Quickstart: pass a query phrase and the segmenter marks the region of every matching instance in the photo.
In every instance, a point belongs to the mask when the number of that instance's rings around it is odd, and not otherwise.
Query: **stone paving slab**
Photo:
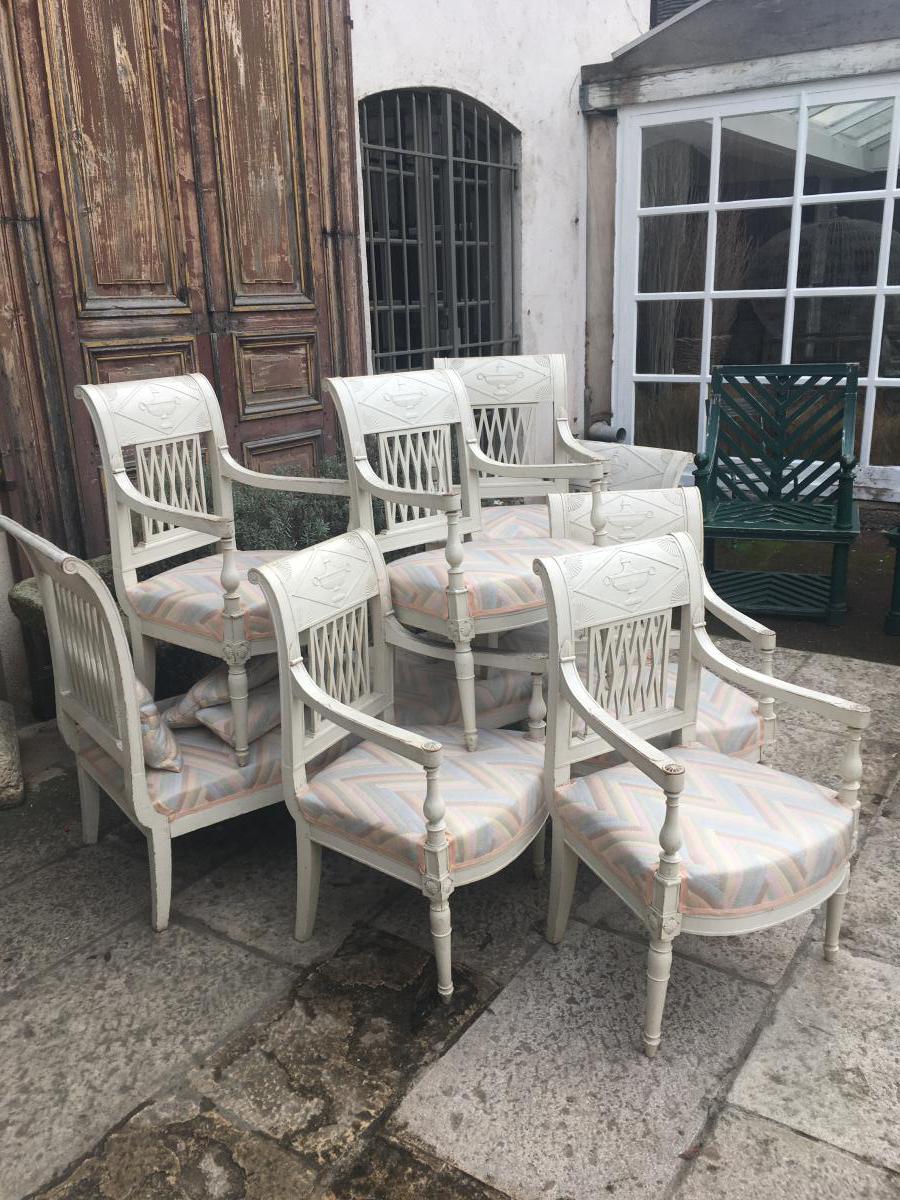
[[[6,991],[116,926],[137,910],[146,909],[145,918],[149,924],[149,868],[113,842],[108,841],[95,845],[82,847],[73,855],[34,872],[20,883],[0,890],[0,991]]]
[[[573,924],[560,947],[547,946],[531,959],[467,1032],[413,1087],[396,1114],[390,1130],[414,1149],[419,1146],[518,1200],[564,1200],[613,1194],[623,1200],[660,1194],[679,1165],[679,1155],[698,1138],[710,1101],[739,1060],[766,1003],[768,991],[691,962],[677,961],[670,984],[662,1049],[653,1063],[640,1052],[640,1028],[644,1004],[646,955],[640,946],[609,933]]]
[[[900,1177],[862,1162],[856,1157],[757,1116],[729,1107],[720,1115],[712,1135],[706,1139],[698,1155],[693,1159],[684,1179],[673,1194],[673,1200],[759,1200],[763,1197],[784,1197],[793,1200],[895,1200],[900,1193]]]
[[[324,851],[322,878],[314,937],[302,944],[293,937],[296,888],[296,857],[293,820],[284,810],[285,828],[281,837],[266,836],[199,880],[176,898],[175,909],[238,941],[256,948],[294,965],[308,965],[334,953],[356,922],[365,919],[401,890],[402,885],[382,874],[335,853]],[[420,895],[424,918],[427,926],[427,905]]]
[[[493,997],[495,989],[455,971],[456,991],[451,1005],[444,1006],[438,998],[432,957],[410,944],[375,930],[359,929],[338,953],[311,973],[273,1019],[266,1019],[232,1040],[186,1077],[186,1086],[210,1102],[229,1119],[257,1130],[295,1151],[314,1172],[322,1171],[355,1147],[360,1137],[398,1100],[417,1071],[438,1057]]]
[[[835,964],[824,963],[819,945],[805,952],[790,986],[780,998],[772,1023],[764,1031],[732,1087],[730,1099],[735,1104],[894,1170],[900,1170],[900,1038],[900,967],[842,951]]]
[[[850,890],[844,914],[841,933],[842,943],[854,954],[880,958],[900,966],[900,845],[900,825],[892,821],[880,821],[867,837],[851,875]]]
[[[423,1161],[415,1157],[404,1148],[380,1137],[370,1144],[353,1165],[341,1173],[322,1194],[322,1200],[426,1200],[496,1200],[506,1200],[502,1193],[437,1161]]]
[[[891,733],[900,735],[900,666],[818,653],[809,656],[789,681],[798,685],[841,696],[846,699],[869,704],[873,710],[871,729],[881,734]]]
[[[161,1086],[180,1065],[182,1069],[289,985],[289,973],[239,948],[176,926],[156,935],[140,917],[110,937],[26,985],[0,1008],[0,1096],[5,1097],[5,1120],[0,1126],[0,1199],[16,1200],[92,1147],[105,1132]]]
[[[763,930],[738,936],[710,937],[688,934],[680,934],[673,945],[676,955],[686,956],[715,967],[733,972],[755,982],[773,986],[781,980],[814,918],[815,913],[808,913],[791,921]],[[610,888],[598,881],[582,903],[573,906],[573,911],[581,921],[638,937],[646,938],[646,928]],[[579,879],[590,874],[583,864],[579,867]]]

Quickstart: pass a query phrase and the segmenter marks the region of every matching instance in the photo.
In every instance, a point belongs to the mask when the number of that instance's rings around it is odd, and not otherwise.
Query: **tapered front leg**
[[[450,873],[449,852],[445,819],[445,807],[440,789],[439,767],[427,767],[425,772],[426,782],[426,794],[423,808],[426,824],[426,834],[423,848],[424,866],[422,881],[422,890],[429,903],[429,920],[437,971],[438,992],[444,1003],[449,1003],[453,992],[451,946],[451,925],[449,899],[453,891],[453,881]]]
[[[245,662],[229,661],[228,680],[228,689],[234,727],[235,749],[239,765],[245,765],[249,756],[249,744],[248,681]],[[226,647],[226,655],[233,647]]]
[[[156,657],[156,640],[143,634],[140,621],[133,619],[129,624],[132,655],[136,675],[149,691],[151,695],[155,695]]]
[[[445,553],[448,569],[447,603],[449,636],[454,645],[454,663],[460,700],[465,744],[468,751],[475,751],[478,743],[475,689],[475,664],[471,644],[475,634],[475,624],[469,613],[469,600],[463,573],[463,545],[459,531],[460,511],[452,511],[447,514],[448,532]]]
[[[472,751],[477,749],[478,742],[474,655],[471,648],[471,643],[466,641],[454,641],[454,664],[459,694],[464,737],[467,750]]]
[[[545,873],[546,861],[546,821],[532,843],[532,866],[533,874],[536,879],[542,879]]]
[[[246,663],[250,655],[250,646],[244,635],[245,612],[239,591],[241,579],[233,535],[222,539],[223,564],[221,578],[224,595],[223,625],[224,629],[222,655],[229,668],[228,677],[228,686],[235,736],[235,750],[239,765],[244,766],[249,758],[248,743],[248,690]]]
[[[429,908],[430,927],[437,972],[437,988],[443,1003],[449,1004],[453,994],[451,941],[452,931],[449,900],[431,900]]]
[[[656,1055],[661,1039],[661,1030],[663,1013],[671,967],[673,953],[671,940],[650,939],[647,966],[647,994],[645,1018],[643,1033],[643,1045],[645,1054],[651,1058]]]
[[[848,866],[843,881],[839,887],[826,902],[826,916],[824,946],[824,957],[827,962],[833,962],[837,958],[839,946],[839,937],[845,904],[849,888],[850,870]]]

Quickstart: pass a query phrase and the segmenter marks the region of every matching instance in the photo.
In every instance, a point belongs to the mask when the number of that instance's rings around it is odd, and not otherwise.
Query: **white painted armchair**
[[[110,590],[90,566],[5,517],[0,517],[0,528],[19,543],[37,578],[45,613],[53,665],[58,723],[63,738],[76,757],[84,842],[97,841],[101,788],[146,836],[150,863],[152,927],[161,931],[168,925],[172,883],[172,840],[181,835],[282,800],[280,729],[276,729],[253,742],[246,763],[240,767],[218,736],[203,727],[179,731],[177,740],[161,722],[152,698],[136,676],[121,615]],[[159,738],[167,738],[170,749],[160,747]],[[147,766],[148,757],[165,766]]]
[[[434,359],[435,368],[454,369],[463,381],[473,413],[482,452],[500,462],[526,465],[539,462],[602,462],[606,468],[605,487],[610,489],[675,487],[693,464],[693,454],[680,451],[578,440],[569,426],[566,358],[561,354]],[[517,536],[544,536],[546,517],[543,504],[491,504],[482,516],[483,536],[506,539]],[[481,481],[481,499],[494,500],[532,498],[539,493],[529,492],[520,479],[484,476]]]
[[[328,847],[416,887],[428,903],[440,996],[447,1002],[452,995],[450,897],[454,888],[493,875],[541,835],[547,815],[542,798],[543,744],[510,730],[483,730],[477,751],[468,751],[458,727],[419,725],[405,730],[391,723],[393,700],[393,642],[409,638],[392,613],[388,573],[374,535],[361,529],[255,569],[252,574],[266,595],[276,629],[280,670],[285,799],[296,823],[298,857],[296,935],[302,941],[312,936],[318,900],[321,848]],[[329,760],[314,776],[309,775],[309,763]],[[348,735],[364,740],[348,748]]]
[[[74,394],[86,404],[92,418],[103,464],[116,595],[128,618],[137,676],[153,691],[157,640],[188,647],[225,660],[228,665],[228,683],[235,724],[235,750],[240,764],[248,761],[246,663],[250,656],[274,652],[274,636],[263,596],[247,579],[248,569],[282,553],[278,551],[237,551],[235,544],[232,482],[270,490],[348,495],[345,481],[262,474],[239,465],[230,454],[218,401],[209,382],[200,373],[185,376],[77,387]],[[137,571],[205,546],[214,553],[139,580]]]
[[[553,819],[553,854],[547,938],[556,943],[563,937],[580,859],[640,917],[650,933],[643,1046],[651,1058],[658,1049],[674,940],[681,931],[717,937],[763,929],[826,903],[825,958],[834,959],[858,826],[861,736],[869,721],[868,707],[774,680],[734,663],[716,648],[705,631],[703,570],[694,543],[685,533],[536,562],[547,598],[551,653],[545,788]],[[695,744],[699,679],[702,666],[755,693],[769,696],[845,728],[844,750],[836,759],[842,781],[837,792],[766,766],[721,755]],[[619,760],[573,780],[571,767],[611,750]],[[676,613],[681,632],[674,694],[666,687]],[[667,739],[672,749],[658,750],[650,739]],[[587,643],[580,665],[574,647]]]
[[[604,471],[602,463],[530,464],[502,463],[488,457],[481,448],[461,380],[453,371],[425,371],[402,374],[325,380],[324,390],[333,399],[341,421],[347,455],[353,524],[375,533],[374,500],[384,502],[386,526],[376,538],[384,553],[437,545],[393,560],[388,565],[394,609],[401,623],[432,638],[431,644],[422,639],[420,652],[446,658],[447,640],[451,643],[466,742],[472,750],[477,744],[474,638],[544,621],[544,601],[531,565],[536,554],[565,553],[576,544],[550,540],[474,541],[481,527],[480,476],[484,472],[526,485],[531,495],[568,491],[571,481],[585,482],[599,499]],[[531,670],[530,661],[506,659],[511,669]]]

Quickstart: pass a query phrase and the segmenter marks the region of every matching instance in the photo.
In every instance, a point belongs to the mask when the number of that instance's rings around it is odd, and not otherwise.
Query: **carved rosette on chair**
[[[547,814],[543,799],[543,747],[515,730],[486,730],[476,751],[467,750],[460,729],[446,726],[414,726],[405,730],[390,723],[393,703],[393,643],[409,639],[392,612],[389,576],[375,536],[361,529],[254,570],[269,603],[277,635],[281,689],[285,799],[296,823],[298,857],[296,935],[302,941],[312,936],[318,900],[322,846],[329,847],[416,887],[427,900],[440,996],[447,1002],[452,994],[450,899],[455,888],[495,873],[541,836]]]
[[[824,956],[831,962],[837,951],[839,926],[857,834],[862,766],[858,745],[869,720],[869,708],[778,681],[732,662],[714,646],[705,630],[703,572],[694,541],[682,532],[670,536],[536,562],[546,592],[550,630],[546,783],[553,821],[553,856],[547,936],[554,943],[564,935],[579,860],[585,862],[641,919],[650,933],[643,1045],[649,1057],[657,1052],[674,939],[681,931],[716,936],[760,930],[827,903]],[[797,707],[845,728],[845,750],[838,763],[842,783],[836,791],[763,765],[730,757],[695,745],[701,667],[749,690]],[[621,760],[571,779],[571,767],[613,750]],[[676,614],[680,631],[675,691],[667,687]]]
[[[233,481],[262,489],[347,495],[344,481],[266,475],[241,466],[230,455],[220,409],[212,387],[201,374],[78,387],[74,391],[90,412],[100,448],[105,484],[116,595],[128,618],[136,672],[152,693],[154,685],[156,641],[164,641],[198,650],[226,661],[235,728],[235,749],[240,765],[248,760],[246,663],[250,656],[274,652],[274,636],[262,593],[247,580],[249,570],[281,552],[236,550],[232,488]],[[140,579],[138,572],[207,546],[214,553]]]
[[[474,639],[541,622],[545,614],[543,597],[531,566],[535,555],[567,552],[574,545],[549,539],[476,541],[481,525],[480,477],[484,474],[501,477],[525,495],[565,492],[572,482],[583,482],[599,496],[605,471],[601,461],[520,465],[498,462],[483,452],[461,380],[455,372],[438,370],[324,381],[339,414],[348,456],[352,523],[375,534],[374,499],[384,503],[385,527],[376,535],[384,553],[438,545],[393,560],[389,565],[394,610],[402,623],[428,637],[406,640],[419,653],[454,661],[466,743],[473,750],[478,740],[475,699],[476,656]],[[533,658],[478,649],[479,665],[530,671],[538,677]]]

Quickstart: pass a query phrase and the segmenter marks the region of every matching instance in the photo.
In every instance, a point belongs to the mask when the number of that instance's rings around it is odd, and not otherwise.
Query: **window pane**
[[[900,203],[896,199],[894,204],[889,256],[888,275],[887,284],[896,285],[900,284]]]
[[[892,99],[849,101],[811,107],[809,113],[804,191],[810,193],[869,190],[884,187],[893,108]]]
[[[784,313],[784,299],[747,299],[737,300],[721,300],[713,302],[711,366],[771,363],[781,363]]]
[[[893,377],[900,378],[900,296],[886,296],[883,321],[879,373],[883,377]]]
[[[790,207],[719,212],[717,218],[715,286],[719,290],[785,288],[787,283],[788,246],[791,218]]]
[[[635,383],[635,428],[634,439],[636,444],[659,446],[675,449],[696,450],[699,395],[697,384]]]
[[[710,159],[711,155],[711,121],[690,121],[647,127],[642,130],[642,172],[641,203],[644,207],[705,202],[709,197]]]
[[[881,237],[883,201],[846,204],[809,205],[803,207],[798,256],[797,285],[802,287],[849,286],[870,285],[876,283]]]
[[[859,362],[863,372],[867,371],[874,306],[874,297],[829,297],[825,298],[798,298],[796,302],[793,335],[792,361],[798,363]]]
[[[641,217],[639,290],[643,292],[684,291],[703,290],[706,253],[707,216],[704,212],[664,216]]]
[[[871,465],[895,465],[900,463],[900,388],[896,389],[878,389],[876,393],[870,460]],[[860,407],[863,401],[860,397]]]
[[[782,111],[722,118],[719,199],[728,200],[767,197],[784,197],[793,195],[798,121],[797,110]]]
[[[642,301],[638,303],[637,340],[636,364],[638,373],[661,374],[699,374],[703,311],[703,302],[697,300],[685,301],[662,301]]]

